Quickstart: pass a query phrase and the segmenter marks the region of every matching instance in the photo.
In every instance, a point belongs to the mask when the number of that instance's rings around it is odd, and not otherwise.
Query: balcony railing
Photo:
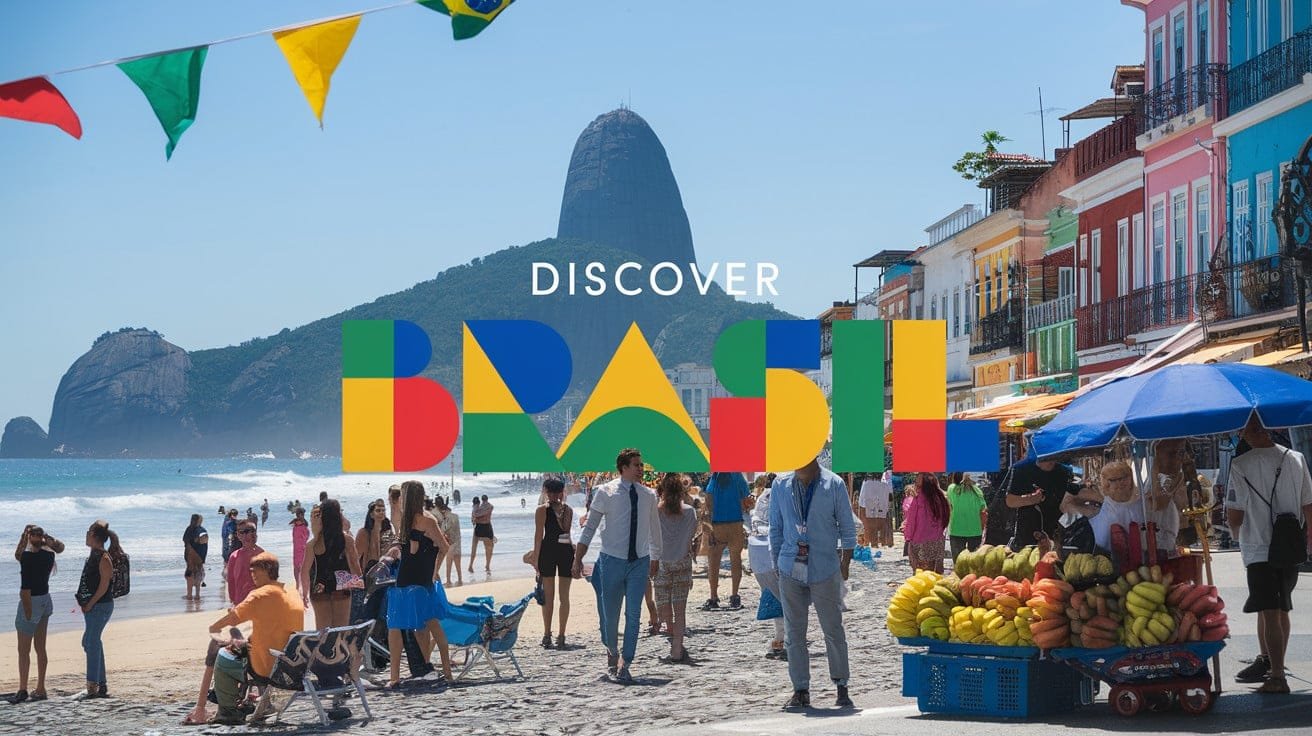
[[[1229,70],[1227,83],[1229,104],[1228,113],[1233,114],[1301,83],[1304,74],[1312,72],[1312,28],[1297,34],[1276,46]]]
[[[1026,322],[1026,329],[1032,330],[1049,326],[1065,321],[1073,319],[1075,314],[1075,294],[1073,293],[1065,296],[1027,307]]]
[[[1228,267],[1219,272],[1190,275],[1136,290],[1127,295],[1080,308],[1076,312],[1077,349],[1082,350],[1122,342],[1128,337],[1137,333],[1185,323],[1200,318],[1209,323],[1282,310],[1296,303],[1295,281],[1287,260],[1279,256],[1268,256]],[[1200,310],[1199,294],[1204,295]]]
[[[971,333],[971,341],[970,354],[977,354],[1010,347],[1022,347],[1024,343],[1024,333],[1020,300],[1011,299],[994,312],[977,321]]]
[[[1146,132],[1204,105],[1214,105],[1213,114],[1218,119],[1225,116],[1226,90],[1226,67],[1222,64],[1201,64],[1185,70],[1164,80],[1155,88],[1145,95],[1143,113],[1140,117],[1139,132]]]
[[[1080,141],[1074,147],[1075,176],[1081,180],[1113,165],[1139,155],[1136,144],[1136,137],[1138,130],[1138,114],[1132,114],[1119,119]]]

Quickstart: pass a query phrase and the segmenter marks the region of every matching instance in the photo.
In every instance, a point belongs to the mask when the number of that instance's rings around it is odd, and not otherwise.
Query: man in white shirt
[[[633,682],[629,667],[635,655],[644,595],[649,577],[655,572],[653,559],[660,559],[661,538],[654,491],[640,483],[644,465],[639,450],[629,448],[619,452],[616,462],[619,478],[596,488],[587,520],[577,544],[572,573],[576,577],[581,577],[583,560],[594,535],[601,526],[601,549],[592,573],[594,584],[598,589],[599,613],[603,642],[608,652],[608,674],[624,684]],[[625,626],[622,653],[617,642],[621,602],[624,608]]]
[[[1247,574],[1249,596],[1244,606],[1244,613],[1258,613],[1258,636],[1261,653],[1250,666],[1236,674],[1238,682],[1262,682],[1260,693],[1288,694],[1290,689],[1285,677],[1284,660],[1291,632],[1289,612],[1292,608],[1292,591],[1298,580],[1298,566],[1274,566],[1268,558],[1275,516],[1287,513],[1300,517],[1305,523],[1305,532],[1312,528],[1312,480],[1303,455],[1275,443],[1254,413],[1241,433],[1252,449],[1232,461],[1226,502],[1228,522],[1233,536],[1238,539]],[[1304,542],[1312,549],[1312,538]]]
[[[867,475],[861,485],[858,497],[859,514],[865,531],[866,542],[872,549],[884,546],[893,547],[893,538],[889,515],[893,494],[893,489],[890,481],[891,473],[886,472],[881,476]]]

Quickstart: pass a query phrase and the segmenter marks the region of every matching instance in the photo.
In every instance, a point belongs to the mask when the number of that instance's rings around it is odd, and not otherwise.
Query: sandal
[[[1269,677],[1255,692],[1262,694],[1288,694],[1291,692],[1286,678],[1282,677]]]
[[[30,701],[34,702],[39,701],[44,701],[48,699],[47,693],[43,691],[39,691],[37,692],[33,692],[30,697]]]

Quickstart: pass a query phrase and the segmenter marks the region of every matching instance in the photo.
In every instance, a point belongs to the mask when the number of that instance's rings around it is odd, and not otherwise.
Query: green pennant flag
[[[195,120],[199,99],[201,74],[208,47],[201,46],[121,63],[117,66],[138,86],[145,95],[169,139],[166,149],[166,159],[170,158],[181,136]]]
[[[452,18],[452,27],[455,40],[461,40],[473,37],[485,28],[504,10],[512,4],[515,0],[419,0],[419,4]]]

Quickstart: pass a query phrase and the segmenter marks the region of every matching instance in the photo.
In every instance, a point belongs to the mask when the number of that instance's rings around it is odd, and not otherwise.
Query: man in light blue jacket
[[[809,606],[814,605],[825,640],[830,676],[837,687],[837,706],[847,708],[853,705],[848,693],[849,672],[847,646],[842,619],[842,585],[838,549],[851,550],[855,548],[856,532],[847,486],[842,479],[814,461],[792,473],[780,475],[773,484],[770,508],[770,551],[778,572],[785,626],[789,673],[794,692],[785,709],[809,708],[809,658],[806,643]]]

